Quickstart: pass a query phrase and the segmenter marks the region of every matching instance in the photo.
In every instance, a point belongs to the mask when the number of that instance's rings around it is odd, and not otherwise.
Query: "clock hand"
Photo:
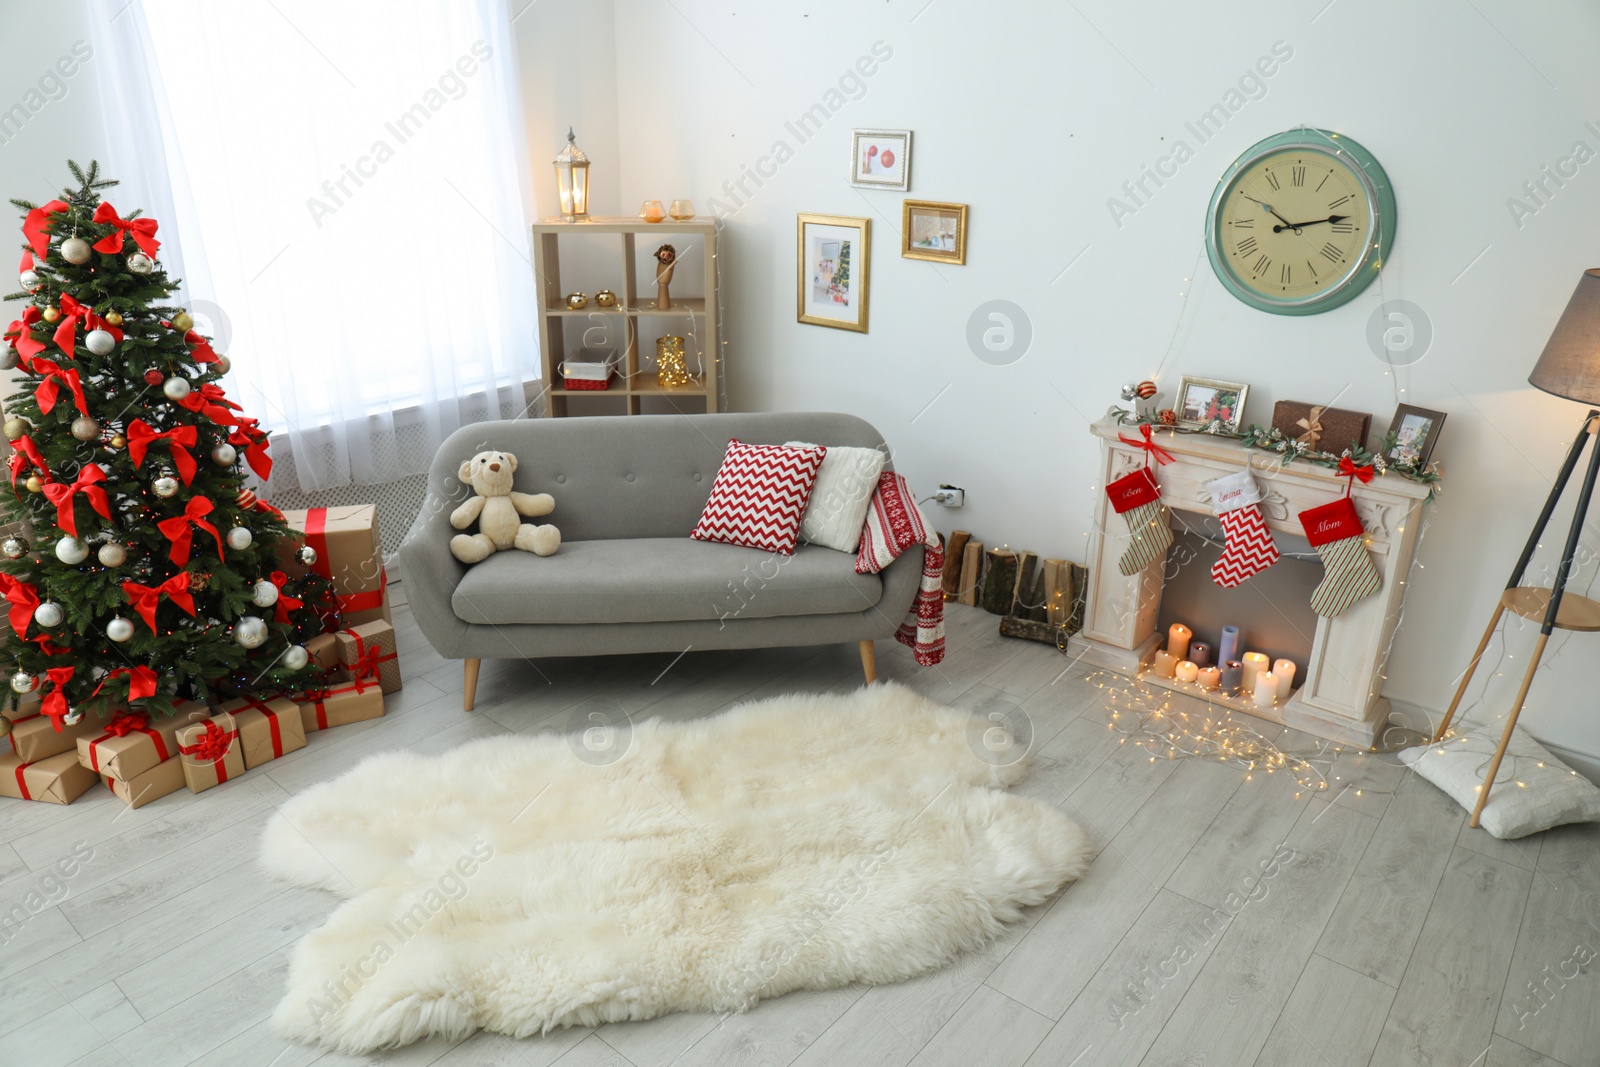
[[[1321,223],[1335,224],[1349,218],[1349,216],[1337,215],[1331,215],[1324,219],[1282,225],[1273,227],[1273,232],[1277,233],[1287,229],[1294,229],[1297,233],[1304,227]]]
[[[1298,233],[1298,226],[1290,222],[1274,210],[1270,204],[1249,196],[1242,193],[1238,194],[1243,196],[1247,199],[1258,204],[1279,220],[1284,226],[1274,227],[1274,232],[1281,232],[1282,228],[1295,229]]]

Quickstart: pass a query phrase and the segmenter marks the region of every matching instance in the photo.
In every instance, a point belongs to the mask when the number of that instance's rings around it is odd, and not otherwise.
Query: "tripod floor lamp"
[[[1473,809],[1470,826],[1477,827],[1547,643],[1554,630],[1600,631],[1600,603],[1566,591],[1581,533],[1600,470],[1600,401],[1600,268],[1586,270],[1528,380],[1532,385],[1554,395],[1591,405],[1524,548],[1434,738],[1435,743],[1443,739],[1498,624],[1506,611],[1540,622],[1540,633]],[[1549,588],[1522,585],[1523,576],[1580,459],[1586,443],[1595,438],[1558,569]]]

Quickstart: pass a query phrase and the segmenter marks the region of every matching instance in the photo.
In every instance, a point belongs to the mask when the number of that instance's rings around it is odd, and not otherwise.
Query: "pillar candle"
[[[1202,689],[1209,690],[1216,690],[1220,685],[1221,671],[1216,666],[1207,666],[1198,671],[1198,682]]]
[[[1210,664],[1210,645],[1200,641],[1194,641],[1190,644],[1188,658],[1199,667],[1203,668]]]
[[[1253,700],[1256,707],[1265,708],[1273,706],[1277,699],[1277,681],[1271,671],[1261,671],[1256,674],[1253,691]]]
[[[1169,628],[1169,639],[1167,651],[1176,660],[1180,661],[1189,659],[1189,645],[1193,635],[1192,630],[1182,623],[1174,623]]]
[[[1173,678],[1177,661],[1177,659],[1164,650],[1157,650],[1149,668],[1153,674],[1162,678]]]
[[[1186,659],[1176,664],[1174,675],[1175,679],[1180,682],[1192,683],[1197,680],[1199,669],[1192,661]]]
[[[1277,699],[1281,702],[1286,701],[1291,693],[1296,667],[1294,663],[1286,659],[1279,659],[1273,663],[1272,672],[1277,684]]]
[[[1222,663],[1238,659],[1240,636],[1240,632],[1237,626],[1224,626],[1221,632],[1221,638],[1217,653],[1217,662]]]
[[[1220,681],[1220,686],[1223,692],[1231,695],[1239,691],[1242,674],[1242,663],[1237,660],[1229,660],[1224,662],[1221,672]]]
[[[1255,690],[1255,683],[1258,673],[1269,670],[1270,662],[1266,655],[1258,652],[1246,652],[1242,658],[1243,671],[1241,679],[1241,688],[1246,695],[1252,694]]]

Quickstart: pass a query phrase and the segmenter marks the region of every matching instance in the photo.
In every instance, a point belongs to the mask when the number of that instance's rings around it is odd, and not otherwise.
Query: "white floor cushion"
[[[867,510],[881,474],[889,461],[885,452],[873,448],[828,446],[801,523],[800,538],[806,542],[854,554],[859,545]],[[798,442],[789,442],[785,447],[817,447]]]
[[[1516,839],[1566,823],[1600,821],[1600,789],[1556,758],[1528,734],[1515,729],[1479,822],[1495,838]],[[1400,759],[1471,812],[1504,726],[1496,722],[1432,745],[1409,748],[1398,753]]]

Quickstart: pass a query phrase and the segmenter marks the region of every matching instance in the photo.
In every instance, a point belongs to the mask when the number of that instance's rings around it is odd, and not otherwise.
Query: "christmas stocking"
[[[1232,589],[1278,561],[1280,553],[1259,509],[1260,492],[1248,470],[1236,474],[1213,480],[1207,484],[1224,531],[1226,544],[1223,554],[1210,568],[1215,585]]]
[[[1300,513],[1299,517],[1309,542],[1316,550],[1325,565],[1326,576],[1313,592],[1310,602],[1313,612],[1322,617],[1337,617],[1356,602],[1376,592],[1381,587],[1381,578],[1361,539],[1364,530],[1351,499],[1344,497],[1332,502]]]
[[[1143,570],[1154,560],[1163,555],[1173,541],[1166,509],[1159,501],[1159,486],[1148,468],[1142,468],[1108,484],[1106,491],[1114,509],[1125,518],[1129,527],[1132,542],[1119,559],[1118,568],[1123,575],[1131,576]]]

